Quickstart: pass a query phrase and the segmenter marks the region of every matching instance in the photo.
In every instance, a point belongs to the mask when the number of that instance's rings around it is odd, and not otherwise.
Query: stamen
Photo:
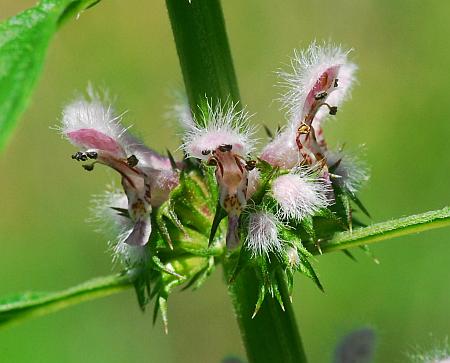
[[[138,163],[139,161],[135,155],[131,155],[131,156],[127,158],[127,164],[131,167],[135,167]]]
[[[334,87],[337,88],[338,86],[338,79],[336,78],[334,82]]]
[[[90,151],[92,152],[86,152],[86,156],[91,159],[97,159],[98,155],[98,153],[94,151]]]
[[[217,148],[222,152],[227,152],[232,150],[232,145],[230,144],[224,144],[222,145],[221,145]]]
[[[202,150],[202,155],[206,155],[205,156],[210,154],[211,152],[211,150]]]
[[[74,159],[78,161],[86,161],[88,157],[87,156],[84,152],[77,151],[79,152],[77,152],[71,156],[73,160]]]
[[[329,114],[332,115],[336,115],[337,111],[338,111],[338,107],[336,106],[331,106],[327,103],[323,103],[323,105],[327,106],[329,110]]]
[[[325,99],[328,95],[329,94],[325,91],[320,91],[322,92],[318,92],[314,97],[315,100],[321,100]]]
[[[245,166],[246,170],[250,171],[254,169],[256,166],[256,160],[249,160],[247,161]]]
[[[218,164],[218,162],[216,158],[215,157],[211,157],[207,162],[207,165],[210,166],[217,166]]]
[[[94,163],[89,164],[85,164],[81,166],[87,171],[92,171],[94,168],[95,161]]]

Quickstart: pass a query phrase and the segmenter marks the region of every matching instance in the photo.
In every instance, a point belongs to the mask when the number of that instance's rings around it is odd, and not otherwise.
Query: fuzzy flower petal
[[[241,212],[246,205],[249,173],[255,166],[255,162],[245,160],[253,149],[254,141],[250,138],[253,132],[248,125],[248,114],[242,110],[238,111],[235,103],[224,109],[220,104],[214,108],[209,102],[207,108],[201,120],[192,119],[192,124],[184,115],[180,117],[185,129],[183,149],[184,148],[186,155],[204,160],[208,165],[215,166],[215,174],[219,189],[219,203],[228,214],[227,248],[234,248],[239,244],[238,223]]]
[[[129,133],[120,123],[120,117],[115,116],[111,108],[103,105],[96,94],[90,89],[88,93],[88,99],[80,99],[66,106],[63,112],[61,131],[71,142],[83,150],[76,153],[71,157],[79,161],[92,160],[91,164],[82,165],[87,170],[92,170],[97,162],[106,165],[117,171],[122,176],[122,185],[128,200],[128,214],[134,224],[132,229],[124,239],[125,243],[135,246],[144,246],[148,241],[151,231],[150,215],[152,210],[152,204],[158,206],[167,198],[169,192],[178,182],[178,175],[171,169],[170,160],[147,148]],[[157,197],[152,201],[152,190]]]
[[[273,140],[265,146],[261,154],[261,159],[269,163],[274,166],[287,169],[290,169],[299,164],[302,158],[295,141],[296,137],[296,131],[289,127],[277,134]]]
[[[202,120],[195,120],[194,118],[192,123],[184,121],[183,124],[185,131],[183,139],[184,142],[183,147],[188,156],[195,157],[200,159],[207,160],[210,153],[222,145],[231,145],[234,152],[242,156],[246,156],[254,149],[254,141],[251,137],[254,131],[248,125],[249,114],[243,110],[237,110],[237,103],[226,108],[219,105],[215,108],[208,103],[207,110],[205,112]],[[203,128],[197,125],[205,125]]]
[[[263,211],[250,214],[248,226],[248,233],[246,241],[246,246],[251,252],[253,256],[267,255],[271,252],[279,252],[282,248],[282,242],[278,237],[278,228],[281,223],[274,215]]]
[[[315,118],[317,126],[330,110],[322,106],[326,100],[331,106],[339,106],[349,94],[355,78],[356,65],[348,61],[348,55],[350,51],[344,51],[341,47],[328,43],[318,44],[314,41],[306,50],[294,53],[294,57],[291,61],[292,70],[288,72],[278,72],[282,79],[281,85],[286,88],[286,92],[280,99],[283,105],[287,110],[292,123],[296,125],[303,121],[310,126]]]
[[[292,218],[299,220],[308,215],[312,215],[320,209],[325,207],[330,204],[326,194],[329,192],[329,187],[324,180],[313,176],[312,172],[304,169],[300,169],[291,173],[279,176],[272,184],[272,192],[273,196],[279,205],[279,214],[281,218],[286,219]]]

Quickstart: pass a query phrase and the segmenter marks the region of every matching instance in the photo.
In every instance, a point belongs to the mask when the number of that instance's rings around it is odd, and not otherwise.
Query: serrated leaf
[[[61,23],[74,14],[98,2],[98,0],[42,0],[34,7],[6,20],[0,24],[0,150],[4,147],[7,139],[14,127],[18,118],[24,110],[38,77],[41,72],[49,42]]]

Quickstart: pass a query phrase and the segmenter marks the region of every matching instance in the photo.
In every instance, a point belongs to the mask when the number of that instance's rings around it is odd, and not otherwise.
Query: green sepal
[[[316,285],[323,291],[323,287],[314,269],[308,259],[314,256],[303,246],[301,238],[292,230],[284,229],[280,231],[281,235],[284,240],[288,241],[292,248],[296,248],[298,255],[299,259],[299,263],[295,270],[297,270],[313,280]],[[289,286],[289,270],[293,270],[294,268],[290,263],[288,256],[285,254],[281,256],[281,261],[283,265],[284,269],[287,273],[286,275],[288,279],[288,288]]]
[[[267,126],[268,125],[263,124],[263,127],[266,134],[270,141],[273,140],[274,136],[272,132]]]
[[[118,211],[118,215],[121,216],[128,218],[130,218],[129,212],[128,209],[115,207],[109,207],[112,209],[116,211],[117,213]]]
[[[172,192],[170,196],[170,200],[173,206],[174,211],[184,226],[188,226],[207,236],[209,236],[213,215],[210,204],[210,195],[207,187],[197,172],[190,172],[188,175],[185,171],[180,174],[180,183]]]
[[[173,245],[172,241],[167,225],[166,219],[184,233],[186,233],[184,227],[178,218],[173,207],[171,203],[171,198],[169,200],[162,204],[157,210],[155,214],[155,222],[162,237],[165,242],[166,242],[170,249],[173,249]]]
[[[143,268],[141,274],[140,272],[134,281],[133,280],[133,285],[135,290],[139,306],[142,311],[145,311],[145,307],[149,302],[151,294],[150,279],[150,273],[147,268]]]
[[[167,315],[167,300],[171,292],[175,287],[180,285],[197,275],[201,271],[209,267],[210,261],[208,258],[193,256],[185,257],[182,256],[166,261],[164,266],[164,270],[160,269],[153,274],[153,289],[150,295],[150,299],[155,299],[155,303],[153,317],[153,322],[156,321],[158,311],[161,311],[163,321],[166,332],[168,324]],[[170,270],[170,273],[165,272],[165,270]],[[181,279],[176,276],[184,276]]]
[[[208,259],[208,263],[206,267],[193,276],[189,282],[184,286],[182,290],[185,290],[193,286],[193,290],[196,290],[201,287],[206,280],[211,275],[215,268],[215,260],[213,256]]]
[[[364,252],[364,253],[372,259],[374,263],[378,264],[381,262],[376,257],[371,250],[368,245],[363,245],[359,246]]]
[[[230,284],[234,282],[239,274],[246,266],[250,264],[252,257],[251,253],[248,249],[243,246],[240,250],[239,253],[235,267],[234,267],[230,276],[229,281]]]
[[[215,213],[210,232],[208,246],[211,246],[214,240],[214,238],[219,227],[220,223],[227,215],[226,211],[222,208],[219,201],[218,200]]]
[[[163,263],[158,256],[154,255],[151,258],[153,263],[155,267],[161,271],[166,273],[172,275],[177,278],[180,279],[184,280],[186,278],[185,277],[177,273],[172,269],[171,269],[165,265]]]
[[[367,217],[371,219],[372,218],[370,214],[358,197],[354,194],[352,193],[348,193],[348,194],[351,199],[358,207]]]
[[[357,262],[357,261],[356,257],[348,250],[346,249],[341,251],[349,258],[355,262]]]
[[[252,319],[256,316],[261,307],[266,295],[266,288],[265,284],[259,284],[258,297],[255,305],[255,309],[252,315]]]
[[[318,288],[323,292],[324,292],[324,290],[323,286],[320,281],[318,276],[315,271],[308,259],[303,255],[299,253],[300,262],[299,267],[299,271],[301,272],[308,277],[311,278]]]
[[[266,194],[269,191],[271,182],[276,175],[279,169],[271,165],[263,160],[258,158],[258,161],[256,167],[260,172],[260,179],[259,186],[255,192],[250,199],[249,204],[259,205]]]

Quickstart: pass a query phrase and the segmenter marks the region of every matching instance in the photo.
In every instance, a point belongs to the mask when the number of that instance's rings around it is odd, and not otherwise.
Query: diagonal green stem
[[[133,282],[138,273],[135,271],[128,271],[130,272],[92,279],[81,284],[58,292],[42,293],[28,293],[5,299],[0,301],[0,325],[4,325],[17,322],[23,319],[45,315],[68,307],[83,302],[111,295],[129,288],[133,286]]]
[[[297,330],[290,303],[285,303],[286,313],[282,312],[277,301],[268,298],[253,321],[250,316],[254,312],[256,297],[256,291],[251,283],[255,278],[251,270],[242,272],[234,285],[230,285],[230,294],[234,303],[243,338],[250,356],[254,358],[249,362],[265,362],[254,355],[260,353],[265,356],[270,353],[261,348],[271,345],[271,352],[282,352],[288,344],[293,347],[292,351],[300,353],[301,347],[301,341],[296,338]],[[132,287],[136,277],[140,274],[138,270],[93,279],[76,286],[58,292],[46,293],[28,293],[0,300],[0,327],[29,318],[45,315],[79,303],[114,294]],[[331,252],[336,250],[345,249],[379,241],[426,231],[450,225],[450,207],[441,210],[433,211],[389,221],[378,223],[367,227],[354,230],[353,233],[347,232],[337,233],[334,238],[321,245],[323,252]],[[284,336],[281,340],[274,342],[273,337],[274,331]],[[283,292],[283,301],[288,302],[287,295]],[[272,344],[262,344],[263,340]],[[316,248],[312,253],[318,254]],[[283,355],[290,355],[290,351]]]
[[[372,243],[416,233],[443,227],[450,225],[450,208],[446,207],[440,210],[426,212],[421,214],[413,215],[393,220],[377,223],[364,228],[361,228],[351,231],[336,233],[332,239],[320,245],[322,252],[329,252],[346,249]],[[314,247],[313,253],[317,254],[320,252]]]

